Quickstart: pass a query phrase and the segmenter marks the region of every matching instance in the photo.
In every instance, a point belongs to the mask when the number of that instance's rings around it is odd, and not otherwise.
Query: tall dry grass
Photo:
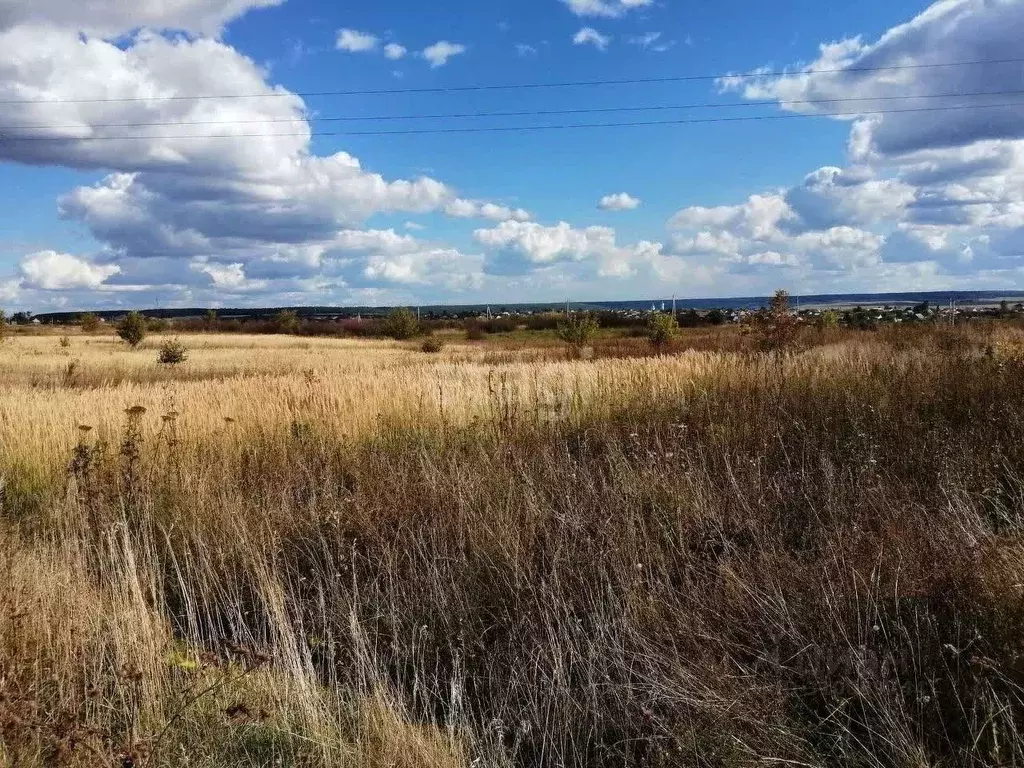
[[[792,356],[699,352],[653,358],[485,363],[487,350],[454,348],[434,357],[395,344],[266,340],[274,350],[250,351],[233,338],[208,355],[191,340],[194,371],[239,360],[235,373],[197,381],[186,371],[154,383],[141,362],[136,380],[85,387],[34,386],[14,376],[0,422],[5,449],[0,607],[0,755],[13,765],[634,766],[642,765],[999,766],[1022,764],[1024,447],[1024,368],[1005,331],[916,338],[842,335]],[[248,375],[260,354],[269,370]]]

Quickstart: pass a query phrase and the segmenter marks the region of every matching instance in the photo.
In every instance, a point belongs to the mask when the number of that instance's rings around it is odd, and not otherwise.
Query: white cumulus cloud
[[[635,9],[651,6],[654,0],[562,0],[573,14],[583,17],[593,17],[618,18]]]
[[[390,60],[399,60],[405,57],[407,53],[407,49],[403,46],[397,43],[389,43],[384,46],[384,56]]]
[[[0,30],[27,23],[72,29],[99,36],[118,36],[141,28],[183,30],[199,34],[214,35],[219,33],[224,25],[253,9],[280,5],[284,0],[91,0],[84,1],[66,0],[0,0]]]
[[[639,207],[642,201],[624,192],[620,193],[607,195],[600,199],[597,207],[602,210],[609,211],[620,211],[633,210]]]
[[[605,35],[590,27],[583,27],[573,36],[573,43],[576,45],[592,45],[599,50],[603,51],[606,50],[611,41],[611,37]]]
[[[56,291],[76,289],[99,289],[106,280],[121,271],[119,266],[111,264],[95,264],[83,258],[70,254],[47,250],[25,256],[19,264],[19,270],[26,287],[49,291]]]
[[[375,50],[379,44],[379,38],[371,34],[352,29],[345,28],[338,30],[336,41],[336,45],[337,49],[352,53],[365,52],[369,52]]]
[[[442,40],[424,49],[421,54],[430,64],[431,68],[438,68],[446,65],[451,58],[465,53],[467,49],[465,45],[453,43]]]

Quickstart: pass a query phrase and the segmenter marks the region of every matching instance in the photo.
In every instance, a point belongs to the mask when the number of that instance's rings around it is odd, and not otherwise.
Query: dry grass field
[[[176,367],[156,364],[158,336],[133,351],[111,335],[13,334],[0,348],[0,763],[12,766],[362,766],[376,768],[503,766],[1024,766],[1024,362],[1021,331],[1010,323],[980,322],[968,329],[898,328],[872,333],[809,331],[797,352],[757,353],[732,328],[686,334],[669,354],[649,355],[641,339],[601,343],[593,359],[569,360],[552,342],[452,340],[432,355],[415,343],[211,334],[183,336],[189,359]]]

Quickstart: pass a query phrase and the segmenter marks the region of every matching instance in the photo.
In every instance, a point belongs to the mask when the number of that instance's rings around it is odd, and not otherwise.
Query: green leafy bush
[[[659,313],[654,313],[648,321],[647,330],[647,336],[652,345],[661,350],[671,342],[678,331],[679,326],[675,317],[671,314]]]
[[[161,344],[159,352],[158,361],[160,364],[172,366],[185,362],[187,359],[187,351],[183,343],[179,339],[175,338],[166,340]]]
[[[82,331],[86,333],[93,333],[99,330],[102,322],[99,316],[94,313],[83,313],[78,318],[79,325]]]
[[[117,326],[117,335],[130,346],[134,348],[141,344],[147,334],[147,327],[146,318],[137,311],[131,311],[121,319]]]
[[[578,351],[592,342],[599,328],[598,321],[592,313],[581,312],[567,315],[557,328],[557,336],[574,351]]]
[[[383,322],[383,330],[385,335],[397,340],[405,340],[413,338],[420,334],[420,325],[416,316],[410,309],[402,307],[392,310]]]

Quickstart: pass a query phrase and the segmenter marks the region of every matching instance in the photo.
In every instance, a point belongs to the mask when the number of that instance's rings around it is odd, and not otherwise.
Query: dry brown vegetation
[[[423,354],[419,344],[268,336],[182,336],[189,360],[175,367],[157,365],[158,337],[132,351],[109,336],[14,336],[0,348],[0,764],[16,766],[381,766],[455,768],[461,766],[1012,766],[1024,764],[1024,442],[1024,337],[1010,325],[981,324],[954,332],[929,327],[876,333],[808,332],[791,353],[765,353],[735,328],[682,332],[670,353],[653,356],[643,340],[612,338],[595,342],[595,360],[567,360],[559,347],[511,340],[469,344],[453,338],[437,353]]]

